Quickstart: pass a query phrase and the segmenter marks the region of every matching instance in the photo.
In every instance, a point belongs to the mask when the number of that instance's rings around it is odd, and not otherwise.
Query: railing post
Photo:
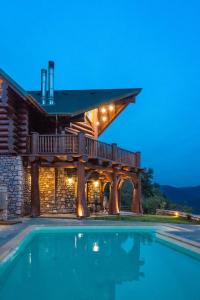
[[[31,136],[31,153],[33,154],[37,154],[39,149],[39,134],[37,132],[33,132]]]
[[[141,152],[136,152],[135,155],[135,166],[136,168],[140,168],[141,156]]]
[[[83,132],[79,132],[78,135],[78,144],[79,154],[81,155],[85,155],[86,153],[86,138],[84,133]]]
[[[114,143],[112,145],[112,159],[113,161],[117,161],[117,145],[118,144]]]
[[[56,140],[57,142],[57,152],[63,153],[67,152],[68,147],[67,142],[65,131],[63,131],[65,130],[61,131],[61,138],[59,138],[59,135]]]

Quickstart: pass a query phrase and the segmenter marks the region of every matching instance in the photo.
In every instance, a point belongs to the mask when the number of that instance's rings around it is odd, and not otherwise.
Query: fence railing
[[[140,152],[131,152],[118,147],[116,144],[109,144],[87,137],[82,133],[77,134],[79,135],[69,134],[61,134],[47,135],[43,134],[33,133],[32,135],[27,137],[27,153],[37,155],[41,154],[45,155],[54,154],[77,154],[86,155],[90,158],[96,158],[108,160],[118,163],[133,167],[140,167]]]

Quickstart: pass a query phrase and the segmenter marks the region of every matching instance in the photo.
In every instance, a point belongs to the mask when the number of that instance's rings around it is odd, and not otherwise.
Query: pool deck
[[[75,226],[127,226],[136,227],[140,226],[144,227],[160,227],[164,232],[166,236],[169,236],[183,242],[194,246],[200,248],[200,225],[178,224],[162,223],[140,222],[117,221],[97,220],[92,220],[86,219],[82,220],[72,219],[41,218],[23,218],[21,223],[13,225],[0,225],[0,260],[4,258],[9,252],[13,250],[16,246],[31,229],[38,226],[68,226],[66,227]]]

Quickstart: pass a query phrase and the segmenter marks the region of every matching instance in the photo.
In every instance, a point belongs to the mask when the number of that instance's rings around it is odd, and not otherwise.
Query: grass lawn
[[[189,220],[186,219],[181,217],[172,216],[154,215],[143,215],[139,216],[135,215],[137,216],[100,216],[90,217],[90,219],[100,220],[104,220],[123,221],[129,221],[138,222],[136,221],[145,222],[150,222],[167,223],[186,224],[200,224],[200,222]]]

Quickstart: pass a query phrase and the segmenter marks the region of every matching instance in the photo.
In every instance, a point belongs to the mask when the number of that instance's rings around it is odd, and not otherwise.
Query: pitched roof
[[[85,90],[55,90],[55,105],[47,105],[43,106],[41,103],[41,91],[26,91],[4,71],[0,68],[0,75],[6,79],[9,83],[17,92],[30,101],[37,107],[49,114],[57,115],[56,114],[73,116],[90,110],[98,107],[98,106],[106,104],[123,99],[129,97],[134,97],[138,95],[141,90],[140,88],[124,89],[107,89]]]
[[[85,112],[98,107],[98,106],[116,101],[124,98],[137,96],[136,95],[140,93],[140,89],[101,89],[96,90],[55,90],[54,99],[56,105],[47,105],[43,106],[46,112],[50,114],[59,114],[76,115],[80,113]],[[39,104],[41,104],[41,95],[40,91],[29,91],[28,93],[35,99],[36,99]]]
[[[6,79],[6,82],[7,80],[10,84],[12,86],[23,96],[27,96],[27,92],[15,81],[4,71],[0,68],[0,76],[1,76]]]

